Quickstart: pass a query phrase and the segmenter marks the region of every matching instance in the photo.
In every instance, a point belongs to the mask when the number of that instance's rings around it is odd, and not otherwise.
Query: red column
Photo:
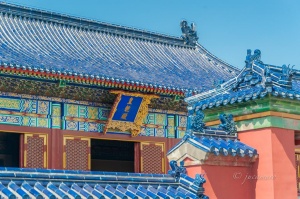
[[[141,143],[138,142],[134,143],[134,172],[137,173],[141,172],[140,169],[140,144]]]
[[[252,178],[248,180],[254,181],[255,191],[255,198],[261,199],[268,198],[278,198],[293,199],[297,198],[296,174],[295,163],[295,151],[294,132],[293,130],[274,128],[266,128],[264,129],[255,130],[244,132],[240,132],[239,137],[241,141],[257,149],[259,154],[259,159],[254,165],[252,172]]]
[[[49,133],[49,168],[52,169],[63,169],[63,135],[60,129],[51,129],[51,133]]]
[[[25,151],[24,144],[24,134],[20,134],[20,146],[19,151],[20,149],[19,156],[19,167],[22,168],[24,167],[24,149]]]

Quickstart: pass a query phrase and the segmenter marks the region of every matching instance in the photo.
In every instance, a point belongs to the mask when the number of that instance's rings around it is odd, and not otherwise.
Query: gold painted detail
[[[49,114],[49,102],[43,101],[38,101],[38,113],[41,114]]]
[[[15,109],[19,109],[20,104],[20,100],[16,99],[0,98],[0,108]]]
[[[54,126],[58,126],[61,124],[61,120],[60,117],[53,117],[52,120],[52,125]],[[24,123],[24,118],[23,121]]]
[[[28,111],[30,108],[30,101],[32,100],[27,100],[25,99],[23,104],[23,108],[24,112],[28,112]],[[36,108],[36,107],[35,106],[35,108]]]
[[[29,126],[29,124],[30,118],[28,117],[23,117],[23,125],[25,126]]]
[[[126,131],[130,131],[133,138],[141,133],[141,127],[143,123],[144,118],[147,116],[148,112],[148,106],[153,98],[158,98],[158,96],[156,95],[150,95],[137,93],[133,93],[120,91],[111,91],[111,93],[115,94],[119,94],[118,95],[112,108],[111,111],[110,115],[108,119],[106,127],[104,131],[104,135],[109,130],[107,129],[119,130],[124,132]],[[117,107],[120,101],[121,101],[122,95],[137,97],[141,97],[142,101],[139,108],[134,121],[133,122],[121,121],[116,121],[112,120],[113,117],[117,109]],[[127,115],[121,116],[127,118]],[[130,100],[129,103],[131,102]]]
[[[98,108],[94,107],[87,107],[88,109],[88,118],[93,119],[98,119]]]
[[[25,116],[32,117],[43,118],[47,118],[47,115],[41,114],[30,113],[18,112],[14,111],[0,110],[0,114],[6,114],[18,116]]]
[[[52,109],[53,107],[53,111],[52,116],[57,116],[57,117],[61,116],[61,107],[59,106],[53,106]]]
[[[39,118],[38,121],[38,125],[39,127],[43,127],[47,128],[48,126],[48,119],[46,118]]]
[[[70,117],[65,117],[63,118],[67,121],[71,121],[84,122],[89,122],[102,123],[102,124],[106,123],[106,120],[91,119],[84,118]]]
[[[150,124],[144,124],[141,126],[148,128],[160,128],[162,129],[166,126],[162,125]]]
[[[27,99],[34,100],[34,99],[50,101],[55,102],[73,103],[83,105],[88,105],[104,107],[110,107],[110,104],[101,103],[95,102],[86,101],[78,100],[67,99],[59,97],[49,97],[41,95],[35,95],[23,94],[19,94],[11,92],[6,92],[0,91],[0,96],[1,96],[10,97],[17,97],[23,99]],[[4,81],[7,79],[0,79],[0,81]],[[8,78],[12,81],[16,80],[14,79]],[[2,98],[0,97],[1,99],[5,99],[3,98]],[[39,94],[41,94],[40,92]]]
[[[187,114],[187,112],[180,111],[168,110],[157,109],[149,108],[149,112],[153,113],[157,113],[172,114],[181,115],[186,116]]]
[[[161,125],[165,125],[166,121],[166,114],[156,114],[156,124]]]
[[[68,107],[67,112],[68,116],[77,117],[78,115],[78,105],[69,104]]]

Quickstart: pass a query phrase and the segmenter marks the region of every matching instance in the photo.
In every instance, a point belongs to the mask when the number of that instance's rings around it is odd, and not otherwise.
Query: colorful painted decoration
[[[118,94],[110,114],[104,133],[106,133],[109,129],[123,131],[121,132],[127,131],[131,132],[131,136],[137,136],[141,131],[141,127],[144,119],[148,113],[148,105],[152,98],[159,98],[155,95],[148,95],[144,94],[132,93],[120,91],[111,91],[111,93]]]

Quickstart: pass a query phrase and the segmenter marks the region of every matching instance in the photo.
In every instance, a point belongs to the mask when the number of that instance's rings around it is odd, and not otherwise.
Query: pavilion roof
[[[189,91],[203,91],[211,88],[214,81],[220,79],[227,80],[235,76],[239,70],[214,56],[198,43],[194,45],[186,44],[182,38],[169,36],[141,30],[58,14],[4,3],[0,3],[0,72],[6,74],[15,74],[27,77],[55,80],[64,80],[68,82],[113,88],[130,89],[140,88],[141,91],[166,94],[181,95],[189,89]]]
[[[199,109],[201,110],[213,108],[221,106],[227,106],[236,103],[242,103],[248,101],[260,99],[270,95],[272,96],[285,98],[293,100],[300,100],[300,71],[293,68],[293,66],[287,65],[278,66],[267,64],[265,64],[260,60],[261,56],[260,50],[255,50],[253,55],[251,55],[251,50],[248,50],[245,67],[240,72],[237,76],[225,82],[221,82],[212,89],[186,98],[185,100],[189,105],[190,109]]]
[[[220,120],[220,125],[214,127],[205,125],[204,119],[205,115],[199,107],[195,110],[190,107],[188,109],[188,118],[186,131],[184,137],[174,146],[168,151],[167,155],[171,165],[173,160],[179,162],[183,165],[188,166],[186,165],[204,164],[217,165],[248,166],[255,162],[258,156],[258,151],[254,148],[238,140],[236,124],[234,122],[232,114],[220,114],[219,118]],[[186,158],[190,159],[186,162]]]

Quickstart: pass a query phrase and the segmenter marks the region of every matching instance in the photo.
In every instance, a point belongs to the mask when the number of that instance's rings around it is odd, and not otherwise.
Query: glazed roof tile
[[[192,109],[188,109],[188,119],[186,128],[186,132],[184,136],[179,143],[170,150],[167,155],[169,155],[187,143],[207,153],[217,156],[230,156],[234,157],[236,156],[250,158],[254,158],[258,155],[257,150],[238,140],[237,137],[237,132],[236,125],[231,114],[227,115],[223,113],[219,116],[220,121],[220,125],[216,127],[206,126],[204,119],[205,115],[204,114],[199,107],[196,110]]]
[[[205,152],[211,153],[217,156],[223,155],[224,156],[231,156],[236,157],[234,156],[245,157],[249,157],[251,158],[257,155],[257,150],[240,141],[235,138],[227,136],[227,139],[226,137],[222,137],[223,133],[216,133],[215,136],[209,134],[203,133],[202,134],[198,133],[193,133],[193,135],[186,134],[184,138],[168,152],[168,154],[172,153],[174,151],[184,144],[184,143],[188,143]]]
[[[106,198],[115,199],[119,198],[126,199],[136,199],[140,198],[147,199],[160,199],[158,198],[170,199],[174,198],[178,199],[182,198],[186,199],[190,198],[197,199],[208,199],[203,194],[204,190],[202,186],[204,182],[196,183],[197,180],[189,177],[183,173],[173,172],[177,176],[169,174],[151,174],[133,173],[111,172],[96,172],[72,170],[53,170],[41,169],[19,168],[6,168],[2,167],[0,170],[0,196],[4,198],[13,199],[20,198],[25,199],[34,198],[39,199],[48,198],[53,199],[58,198],[63,199],[67,199],[71,198],[76,199],[86,198],[87,199],[98,198],[102,199]]]
[[[191,109],[198,109],[202,110],[221,106],[225,106],[236,103],[242,103],[247,101],[254,100],[270,95],[278,97],[287,98],[294,100],[300,100],[300,71],[295,69],[289,65],[277,66],[263,63],[260,59],[260,50],[255,50],[254,55],[247,56],[245,66],[237,76],[221,84],[215,88],[186,98],[185,100]],[[259,56],[255,54],[255,52],[259,52]]]
[[[143,84],[163,85],[178,88],[186,88],[200,90],[206,90],[211,88],[214,80],[219,79],[227,80],[237,73],[238,69],[215,57],[199,44],[195,46],[185,45],[182,39],[150,32],[83,19],[8,4],[0,3],[0,62],[23,66],[28,69],[55,74],[66,74],[81,77],[110,79],[116,81]]]

